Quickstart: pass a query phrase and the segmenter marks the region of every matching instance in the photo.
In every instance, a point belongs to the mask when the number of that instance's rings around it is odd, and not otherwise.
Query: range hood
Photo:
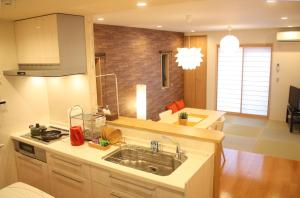
[[[84,17],[82,16],[63,14],[52,14],[48,15],[21,20],[15,21],[15,29],[18,60],[18,68],[14,70],[3,71],[4,76],[25,76],[48,77],[55,77],[86,73],[86,63],[87,65],[86,53],[85,30]]]

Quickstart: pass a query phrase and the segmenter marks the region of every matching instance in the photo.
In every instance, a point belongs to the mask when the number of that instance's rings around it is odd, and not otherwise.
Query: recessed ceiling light
[[[164,26],[160,25],[155,26],[158,28],[162,28]]]
[[[104,21],[104,18],[103,17],[99,17],[95,20],[100,21]]]
[[[290,28],[294,27],[290,25],[291,26],[287,26]]]
[[[277,0],[266,0],[267,3],[277,3]]]
[[[192,33],[196,31],[195,30],[191,30]]]
[[[137,2],[136,6],[140,7],[144,7],[148,5],[147,4],[146,2]]]
[[[281,16],[281,20],[287,20],[289,18],[287,16],[283,16],[282,18]]]

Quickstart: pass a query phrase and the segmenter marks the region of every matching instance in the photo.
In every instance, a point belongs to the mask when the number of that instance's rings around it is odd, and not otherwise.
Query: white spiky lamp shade
[[[202,61],[203,63],[203,58],[202,60],[203,55],[201,52],[201,48],[177,48],[178,53],[174,56],[177,57],[176,63],[177,61],[178,65],[178,66],[185,70],[189,70],[196,69],[196,67],[200,67],[201,63]]]

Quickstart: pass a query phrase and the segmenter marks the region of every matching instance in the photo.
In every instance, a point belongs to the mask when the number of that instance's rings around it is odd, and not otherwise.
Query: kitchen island
[[[181,147],[185,152],[187,160],[183,163],[171,174],[166,176],[161,176],[106,161],[102,158],[119,148],[119,146],[113,146],[106,151],[102,151],[89,147],[87,143],[78,147],[71,146],[69,138],[64,139],[50,144],[44,144],[21,137],[23,133],[19,133],[12,135],[13,139],[45,150],[47,154],[47,163],[42,165],[44,167],[45,179],[49,178],[49,183],[44,185],[50,187],[43,190],[58,198],[63,197],[69,197],[69,193],[75,197],[143,197],[162,198],[164,197],[209,198],[213,196],[213,185],[215,153],[215,144],[204,141],[199,137],[176,134],[178,129],[172,129],[168,130],[162,127],[162,123],[157,126],[160,130],[143,129],[136,126],[122,126],[117,122],[121,122],[121,117],[118,121],[109,122],[108,125],[121,129],[127,144],[150,147],[150,140],[157,140],[161,142],[164,151],[175,153],[175,145],[163,141],[160,136],[164,135],[170,137],[180,143]],[[24,161],[25,156],[20,156],[20,153],[16,153],[17,158]],[[215,141],[217,141],[218,134],[215,134]],[[141,121],[133,119],[137,122]]]

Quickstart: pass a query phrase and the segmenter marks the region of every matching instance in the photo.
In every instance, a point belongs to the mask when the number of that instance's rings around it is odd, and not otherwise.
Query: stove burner
[[[42,134],[38,136],[32,136],[31,133],[26,134],[21,137],[24,137],[30,139],[35,140],[39,142],[47,144],[60,139],[64,137],[61,136],[69,136],[69,131],[67,130],[54,127],[49,127],[49,129],[45,132]]]

